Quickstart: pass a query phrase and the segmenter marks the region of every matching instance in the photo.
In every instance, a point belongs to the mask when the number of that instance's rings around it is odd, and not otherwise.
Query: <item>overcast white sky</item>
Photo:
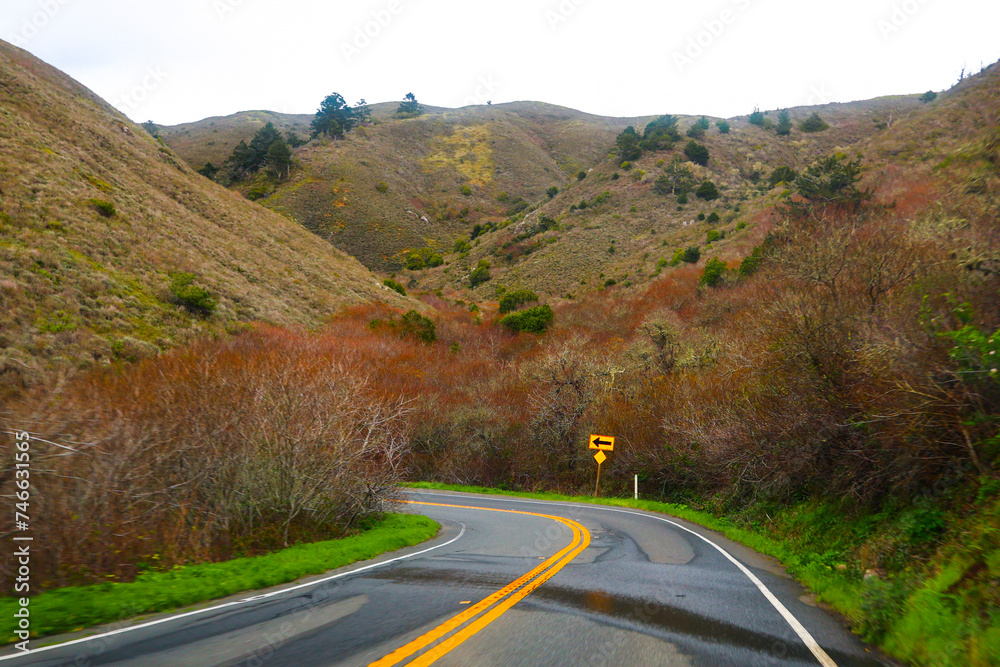
[[[726,117],[750,112],[755,104],[764,109],[945,89],[955,82],[963,66],[972,73],[1000,58],[1000,3],[995,0],[708,0],[508,0],[489,2],[458,0],[3,0],[0,36],[70,74],[136,120],[172,124],[252,109],[313,114],[323,96],[337,90],[351,103],[365,97],[369,103],[399,99],[412,90],[422,103],[451,107],[474,103],[540,100],[603,115],[630,116],[665,113],[695,113]]]

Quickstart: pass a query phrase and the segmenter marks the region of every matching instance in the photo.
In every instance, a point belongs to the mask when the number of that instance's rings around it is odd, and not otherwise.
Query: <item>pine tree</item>
[[[781,109],[778,113],[778,121],[775,130],[779,136],[786,136],[790,134],[792,126],[790,115],[787,109]]]
[[[641,156],[640,139],[633,126],[628,126],[624,131],[620,133],[616,139],[616,150],[621,158],[626,161],[630,161],[638,159]]]
[[[404,97],[404,101],[400,103],[396,113],[397,117],[406,118],[411,118],[419,116],[423,113],[423,108],[417,100],[414,94],[411,92]]]

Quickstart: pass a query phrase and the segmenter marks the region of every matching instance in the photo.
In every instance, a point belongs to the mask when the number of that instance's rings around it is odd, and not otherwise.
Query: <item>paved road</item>
[[[112,635],[63,637],[75,642],[15,659],[0,665],[258,666],[391,665],[492,666],[597,665],[889,665],[845,630],[838,619],[810,603],[801,589],[770,560],[706,530],[669,517],[613,508],[439,492],[412,492],[408,509],[440,521],[444,530],[434,541],[304,582],[216,602],[185,616],[162,616],[126,627],[103,628]]]

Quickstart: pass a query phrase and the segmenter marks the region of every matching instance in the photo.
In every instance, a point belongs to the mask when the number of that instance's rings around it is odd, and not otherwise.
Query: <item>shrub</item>
[[[466,185],[462,185],[460,191],[463,196],[469,196],[472,194],[472,190],[470,186]]]
[[[640,139],[633,126],[628,126],[616,137],[616,152],[624,161],[632,161],[637,159],[641,156]]]
[[[774,187],[780,183],[793,183],[798,174],[790,167],[786,166],[779,166],[773,170],[768,180],[769,184]]]
[[[442,255],[435,253],[431,253],[426,260],[427,266],[431,268],[441,266],[444,262]]]
[[[253,186],[249,189],[247,194],[247,198],[252,201],[256,201],[263,198],[267,195],[268,189],[266,185],[261,184]]]
[[[457,253],[463,253],[471,251],[471,245],[469,240],[463,237],[459,237],[455,242],[453,247],[453,251]]]
[[[707,201],[711,201],[719,198],[720,194],[717,188],[713,182],[705,179],[695,192],[696,196]]]
[[[383,284],[387,287],[395,291],[401,295],[406,297],[406,292],[404,287],[399,283],[391,279],[386,279]]]
[[[619,179],[620,178],[620,174],[618,172],[614,172],[611,177],[611,180],[614,181]]]
[[[604,286],[606,288],[614,286],[618,283],[617,282],[614,278],[610,278],[605,281]]]
[[[720,217],[717,212],[713,212],[707,217],[706,221],[711,224],[719,223]]]
[[[796,191],[812,205],[821,205],[825,204],[857,206],[872,195],[870,190],[859,190],[856,185],[861,178],[861,158],[852,161],[842,154],[836,154],[819,160],[807,168],[805,172],[796,177],[794,184]]]
[[[506,191],[502,191],[496,196],[496,200],[500,202],[507,202],[509,199],[509,195]]]
[[[702,116],[694,125],[704,131],[707,131],[710,127],[710,123],[706,116]]]
[[[831,127],[815,112],[804,121],[799,126],[802,131],[808,133],[814,133],[823,131]]]
[[[380,193],[384,193],[388,191],[388,184],[384,181],[380,181],[376,184],[375,189]]]
[[[538,300],[538,296],[533,291],[524,289],[515,290],[504,295],[499,302],[499,313],[508,313],[514,311],[523,304]]]
[[[705,134],[705,130],[698,124],[693,124],[695,125],[690,126],[686,132],[686,136],[693,139],[699,139],[703,138]]]
[[[405,336],[413,337],[426,343],[433,343],[436,339],[436,327],[433,320],[421,315],[416,310],[411,310],[402,317],[399,329],[400,335]]]
[[[623,161],[620,165],[621,170],[629,171],[632,167],[632,165],[630,161],[626,160],[627,161]]]
[[[688,204],[688,196],[686,192],[681,192],[677,197],[677,201],[678,205],[682,206]]]
[[[470,286],[474,288],[490,280],[491,279],[490,270],[490,263],[486,260],[480,260],[477,266],[470,274],[469,278]]]
[[[778,121],[775,130],[779,136],[786,136],[790,134],[792,126],[790,115],[787,109],[781,109],[778,113]]]
[[[699,283],[704,286],[713,287],[717,286],[722,279],[726,269],[726,264],[717,258],[713,258],[707,262],[704,269]]]
[[[203,288],[193,284],[196,277],[193,273],[185,272],[171,274],[172,281],[169,288],[173,302],[196,314],[207,316],[213,313],[217,304],[208,291]]]
[[[577,181],[581,181],[585,179],[587,175],[586,171],[581,170],[577,175]]]
[[[546,190],[546,194],[550,200],[559,193],[559,188],[556,186],[551,186]]]
[[[669,150],[676,141],[680,140],[680,134],[677,128],[677,119],[668,114],[660,117],[651,122],[645,127],[640,145],[642,149],[654,151],[657,150]]]
[[[764,113],[756,106],[753,111],[749,117],[749,122],[751,125],[762,126],[764,125]]]
[[[419,252],[412,252],[407,258],[405,265],[407,269],[412,271],[421,270],[426,267],[426,262]]]
[[[690,246],[684,249],[681,259],[686,263],[694,264],[700,260],[701,254],[701,249],[697,246]]]
[[[106,218],[110,218],[116,214],[115,205],[111,202],[98,199],[90,199],[87,203],[95,209],[99,215]]]
[[[729,134],[731,127],[730,122],[723,120],[719,120],[716,124],[721,134]]]
[[[712,243],[721,239],[722,235],[718,230],[712,229],[707,232],[706,237],[706,243]]]
[[[928,103],[934,101],[937,97],[937,93],[933,91],[927,91],[926,93],[922,94],[919,98],[921,102]]]
[[[692,140],[688,142],[684,149],[684,154],[694,163],[702,166],[706,165],[709,159],[709,152],[706,147]]]
[[[549,305],[540,305],[506,315],[500,321],[501,325],[515,332],[543,333],[554,319],[554,313]]]

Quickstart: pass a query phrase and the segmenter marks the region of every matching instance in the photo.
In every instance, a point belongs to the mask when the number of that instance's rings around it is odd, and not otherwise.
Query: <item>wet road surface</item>
[[[62,637],[76,642],[0,663],[4,665],[256,666],[391,665],[493,666],[596,665],[837,665],[841,667],[891,664],[850,634],[838,618],[816,606],[775,562],[707,530],[670,517],[623,509],[441,492],[409,492],[407,510],[434,518],[444,527],[436,540],[332,573],[285,586],[208,603],[189,615],[162,615],[127,626],[90,630],[91,641],[80,635]]]

